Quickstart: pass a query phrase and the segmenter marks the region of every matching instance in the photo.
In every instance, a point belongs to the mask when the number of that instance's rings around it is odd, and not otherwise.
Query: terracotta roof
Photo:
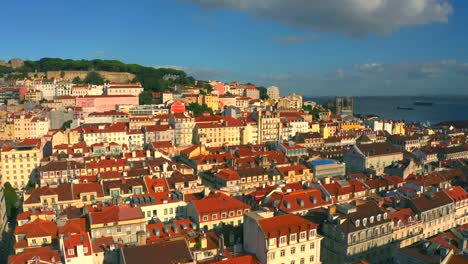
[[[61,263],[61,259],[60,252],[49,247],[40,247],[36,248],[28,248],[24,250],[24,252],[14,255],[10,255],[8,258],[8,264],[24,264],[33,263],[35,259],[39,259],[51,263]]]
[[[424,195],[411,199],[411,201],[417,209],[421,212],[427,211],[430,210],[446,205],[453,203],[452,199],[448,196],[446,192],[442,191],[441,191],[426,195]]]
[[[99,205],[95,208],[91,207],[89,214],[89,221],[91,225],[97,224],[110,223],[121,221],[125,221],[137,219],[144,219],[144,215],[139,207],[132,207],[128,205],[124,204],[125,205],[113,206],[115,205],[105,206]]]
[[[43,220],[39,218],[31,222],[17,227],[15,230],[15,235],[25,235],[25,238],[34,238],[47,236],[51,236],[53,238],[57,238],[58,228],[56,223],[52,221],[44,220]]]
[[[449,189],[443,190],[456,202],[457,202],[468,199],[468,193],[460,186],[456,186]]]
[[[88,256],[92,255],[92,251],[90,239],[88,234],[85,230],[84,232],[63,237],[64,252],[63,252],[66,257],[69,258],[74,258],[78,257],[78,253],[76,247],[80,245],[82,245],[84,250],[85,247],[87,250],[84,254],[84,256]],[[70,254],[70,249],[73,249],[73,254]]]
[[[92,243],[93,253],[98,253],[106,251],[109,251],[111,246],[115,244],[113,237],[110,236],[106,237],[94,238]]]
[[[153,264],[155,259],[157,259],[158,264],[188,263],[193,261],[193,258],[186,241],[184,239],[180,240],[168,241],[163,241],[152,244],[141,246],[122,248],[122,255],[126,264]]]
[[[258,220],[258,223],[266,238],[277,238],[286,235],[289,241],[289,234],[302,232],[317,228],[317,224],[314,223],[294,214],[287,214]]]
[[[58,233],[62,235],[63,234],[67,234],[69,235],[74,234],[78,234],[82,232],[86,232],[86,219],[84,218],[79,218],[75,219],[68,219],[65,225],[58,228]]]
[[[196,209],[199,215],[211,213],[215,212],[215,213],[223,211],[235,210],[240,209],[250,209],[250,206],[234,198],[229,196],[222,193],[215,193],[217,194],[212,194],[200,200],[195,200],[191,201]]]
[[[47,186],[39,187],[34,189],[28,190],[26,194],[30,196],[25,200],[24,204],[33,204],[40,203],[40,197],[42,196],[53,195],[57,195],[58,197],[58,201],[70,201],[73,199],[72,195],[72,191],[71,184],[62,184],[55,187],[51,187]]]

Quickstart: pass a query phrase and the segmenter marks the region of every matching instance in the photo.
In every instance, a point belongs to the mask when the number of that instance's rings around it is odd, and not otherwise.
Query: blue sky
[[[3,3],[1,12],[4,23],[0,40],[0,59],[20,58],[33,59],[52,57],[79,59],[104,58],[151,66],[169,66],[183,69],[198,78],[248,81],[262,85],[278,85],[284,93],[295,91],[308,95],[456,94],[468,94],[468,35],[465,30],[468,23],[468,2],[444,0],[330,0],[326,1],[276,0],[238,0],[122,1],[92,0],[70,1],[18,1]]]

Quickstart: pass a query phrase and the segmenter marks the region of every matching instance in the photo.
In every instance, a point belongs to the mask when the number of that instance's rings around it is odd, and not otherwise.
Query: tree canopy
[[[98,73],[94,71],[92,71],[88,73],[86,77],[83,81],[84,83],[89,84],[99,85],[103,85],[105,81],[103,77]]]
[[[15,190],[8,181],[4,185],[4,192],[6,209],[8,218],[10,218],[14,216],[16,212],[17,206],[17,202],[19,198]]]
[[[143,91],[143,92],[139,94],[139,104],[142,105],[146,105],[153,104],[153,97],[151,92],[147,91]]]
[[[195,86],[195,80],[193,77],[189,76],[183,71],[170,68],[158,68],[143,66],[135,64],[126,64],[116,60],[103,60],[99,59],[91,60],[77,60],[54,58],[43,58],[37,61],[25,61],[24,66],[16,70],[24,73],[37,71],[41,72],[54,71],[101,71],[124,72],[134,73],[136,77],[133,81],[140,82],[145,89],[149,91],[167,91],[175,84],[181,84],[191,86]]]
[[[213,115],[213,109],[209,107],[205,104],[199,105],[201,104],[195,103],[191,103],[187,106],[187,110],[192,111],[194,116],[196,117],[200,116],[205,112],[207,112],[211,114],[209,115]]]
[[[263,87],[264,86],[260,86],[256,88],[260,89],[259,90],[260,94],[260,98],[261,100],[265,100],[269,99],[269,97],[267,93],[267,88]]]

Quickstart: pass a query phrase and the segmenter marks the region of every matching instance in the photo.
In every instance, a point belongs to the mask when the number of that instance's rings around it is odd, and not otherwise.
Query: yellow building
[[[395,122],[393,128],[393,134],[398,134],[405,135],[405,130],[404,125],[406,125],[402,122]]]
[[[40,138],[45,135],[46,135],[49,129],[49,121],[47,117],[34,116],[33,114],[27,113],[21,113],[23,114],[14,115],[13,117],[14,131],[14,135],[15,139],[20,140],[31,138]]]
[[[18,189],[22,189],[27,185],[30,180],[34,182],[39,175],[38,170],[42,156],[41,143],[39,139],[28,139],[14,146],[4,146],[0,154],[1,176],[2,174],[0,181],[2,185],[6,182],[10,182],[13,187]]]
[[[212,111],[217,111],[219,108],[219,98],[218,96],[210,95],[203,95],[203,99],[202,102],[212,109],[214,110]]]
[[[355,130],[364,128],[363,124],[362,124],[358,122],[343,122],[342,124],[341,122],[340,129],[343,130]]]

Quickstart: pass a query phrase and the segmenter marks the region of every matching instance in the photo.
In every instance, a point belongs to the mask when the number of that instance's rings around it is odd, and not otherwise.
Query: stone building
[[[391,263],[392,223],[387,212],[383,211],[375,202],[371,201],[365,202],[361,201],[357,201],[355,205],[347,203],[339,205],[335,207],[330,207],[328,216],[323,225],[323,230],[324,240],[322,244],[322,263],[354,263],[360,260],[367,260],[373,263]]]

